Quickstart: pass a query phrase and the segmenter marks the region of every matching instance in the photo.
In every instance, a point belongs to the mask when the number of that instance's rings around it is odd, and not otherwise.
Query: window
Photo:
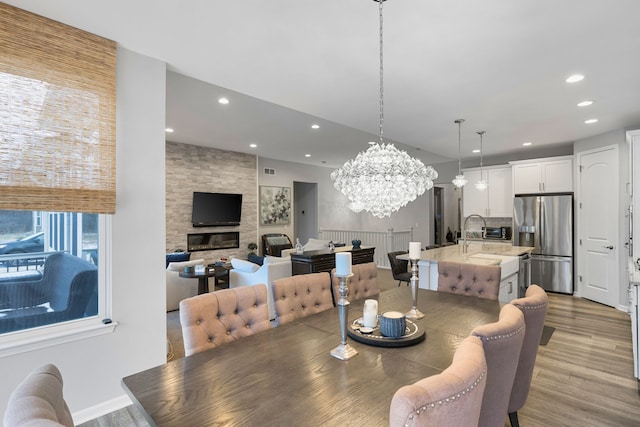
[[[98,214],[92,214],[20,211],[0,211],[0,334],[12,332],[85,318],[99,315],[98,298],[99,292],[98,257],[99,251]]]
[[[0,2],[0,147],[0,284],[0,356],[20,352],[9,348],[33,348],[62,342],[72,335],[96,335],[88,330],[113,328],[103,327],[102,320],[109,315],[108,257],[107,253],[110,217],[115,211],[115,126],[116,46],[114,42]],[[65,279],[81,276],[82,287],[74,282],[72,291],[66,290]],[[58,275],[53,287],[46,288],[49,275]],[[66,312],[68,301],[77,301],[71,315]]]

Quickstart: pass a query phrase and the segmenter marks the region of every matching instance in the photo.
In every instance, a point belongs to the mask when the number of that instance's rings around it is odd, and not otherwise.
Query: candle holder
[[[411,265],[411,269],[412,275],[410,280],[411,284],[412,298],[412,308],[405,314],[406,318],[413,319],[422,319],[426,315],[417,309],[417,303],[418,277],[418,266],[417,268],[418,259],[410,259]]]
[[[359,353],[351,346],[347,342],[347,330],[348,310],[349,302],[346,297],[348,290],[346,280],[354,274],[349,274],[347,275],[342,275],[338,276],[340,283],[339,291],[340,293],[340,299],[337,304],[339,312],[340,325],[341,331],[341,343],[329,353],[332,356],[341,360],[347,360]]]

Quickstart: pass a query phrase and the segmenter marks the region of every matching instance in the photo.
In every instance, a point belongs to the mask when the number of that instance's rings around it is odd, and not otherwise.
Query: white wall
[[[355,213],[348,209],[348,199],[335,188],[330,178],[331,168],[287,162],[273,159],[259,158],[258,163],[258,179],[259,185],[281,186],[293,187],[293,181],[313,183],[318,183],[318,226],[322,229],[358,230],[375,231],[387,231],[388,227],[400,232],[414,226],[414,240],[427,243],[432,232],[433,215],[431,211],[433,192],[430,190],[397,212],[392,214],[390,218],[379,219],[366,212]],[[286,233],[295,243],[294,228],[293,223],[288,226],[260,226],[259,235],[266,233]],[[272,168],[276,170],[276,175],[263,175],[264,168]]]
[[[113,320],[119,323],[114,333],[98,336],[0,359],[0,366],[3,376],[0,392],[0,411],[4,412],[9,393],[32,369],[49,362],[56,364],[63,374],[65,396],[78,424],[89,414],[78,412],[109,401],[122,403],[125,394],[119,382],[125,376],[164,363],[166,358],[165,277],[164,269],[165,237],[165,173],[164,169],[165,77],[165,63],[118,48],[117,59],[117,211],[113,218],[112,250]]]

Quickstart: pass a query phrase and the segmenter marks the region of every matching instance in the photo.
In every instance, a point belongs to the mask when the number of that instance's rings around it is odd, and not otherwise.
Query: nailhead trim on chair
[[[486,341],[509,338],[520,333],[522,331],[523,327],[521,325],[521,327],[516,330],[515,330],[508,334],[502,334],[488,337],[478,336],[481,339],[485,341]]]
[[[446,398],[438,400],[437,402],[428,403],[415,410],[415,414],[411,414],[408,416],[408,420],[404,427],[410,427],[413,420],[415,416],[420,415],[421,412],[441,406],[441,405],[449,403],[461,398],[471,391],[482,381],[486,374],[486,370],[484,370],[480,376],[471,385],[460,392]]]
[[[537,309],[544,308],[542,307],[548,306],[548,303],[545,302],[545,303],[533,306],[524,306],[517,304],[513,304],[517,307],[524,310]]]

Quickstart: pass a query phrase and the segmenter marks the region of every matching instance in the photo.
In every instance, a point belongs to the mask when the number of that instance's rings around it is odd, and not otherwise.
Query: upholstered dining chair
[[[14,390],[10,395],[4,415],[4,426],[60,426],[73,427],[74,423],[71,413],[63,397],[63,379],[59,370],[54,364],[46,364],[32,371]]]
[[[485,388],[479,422],[479,427],[503,427],[506,423],[509,402],[526,328],[522,311],[513,305],[509,304],[502,307],[498,321],[494,323],[478,326],[472,330],[471,335],[479,337],[483,344],[487,365],[487,383]]]
[[[333,307],[331,288],[331,280],[328,272],[322,272],[294,276],[273,281],[272,290],[273,290],[277,324],[282,325],[303,317],[329,309]]]
[[[401,387],[393,396],[390,408],[390,426],[456,426],[474,427],[478,425],[484,390],[486,385],[487,367],[482,342],[478,337],[468,336],[460,345],[454,355],[451,365],[441,373],[420,380],[414,384]]]
[[[348,289],[348,300],[353,301],[378,295],[380,291],[377,281],[377,266],[374,261],[369,263],[357,264],[352,266],[352,271],[353,275],[349,278],[347,283]],[[339,287],[340,289],[340,279],[335,275],[336,269],[331,270],[332,290],[334,305],[337,305],[340,298]]]
[[[448,261],[438,261],[438,291],[477,297],[486,299],[497,300],[500,286],[501,267],[492,265],[481,265]]]
[[[269,318],[267,304],[267,287],[263,284],[215,291],[185,299],[180,302],[180,321],[183,335],[185,355],[188,356],[271,328]]]
[[[524,339],[508,407],[509,419],[512,427],[519,427],[517,411],[523,407],[527,399],[530,388],[537,353],[544,326],[548,305],[548,297],[544,289],[537,285],[532,285],[528,287],[524,297],[511,301],[511,303],[522,311],[525,320],[526,330]]]
[[[409,286],[411,278],[411,272],[408,271],[408,260],[401,260],[396,257],[399,255],[408,254],[408,251],[396,251],[388,253],[388,257],[390,264],[393,277],[396,280],[398,280],[398,286],[400,286],[401,282],[406,282]]]

